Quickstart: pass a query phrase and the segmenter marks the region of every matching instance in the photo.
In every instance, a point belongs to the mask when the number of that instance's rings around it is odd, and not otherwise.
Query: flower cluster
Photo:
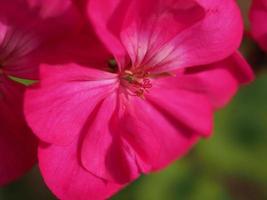
[[[19,177],[32,167],[37,160],[42,175],[47,185],[58,198],[66,200],[106,199],[142,175],[160,170],[187,153],[199,139],[208,137],[212,134],[213,115],[216,110],[226,105],[235,94],[240,86],[253,80],[253,73],[249,65],[238,51],[243,32],[243,24],[239,8],[234,0],[84,0],[0,0],[0,167],[0,185],[6,184]],[[264,49],[267,45],[267,27],[260,24],[267,12],[267,0],[255,0],[251,14],[253,34]],[[26,80],[34,80],[29,87]]]

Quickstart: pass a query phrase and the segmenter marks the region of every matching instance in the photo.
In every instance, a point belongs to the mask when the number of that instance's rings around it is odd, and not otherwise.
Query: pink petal
[[[74,25],[73,23],[77,23],[80,19],[80,15],[71,0],[16,0],[8,1],[2,0],[0,3],[0,11],[1,21],[7,24],[22,28],[24,26],[30,27],[34,26],[38,29],[40,28],[44,30],[45,26],[47,28],[57,27],[54,25],[57,23],[62,25],[60,26],[65,25],[69,26],[70,24]],[[62,31],[62,30],[53,29],[53,32]],[[50,26],[47,21],[51,22],[54,21]],[[64,17],[66,21],[58,21],[63,19]],[[38,22],[42,22],[45,24],[38,24]],[[45,31],[48,32],[48,30]]]
[[[45,55],[46,55],[45,62],[52,64],[59,64],[70,63],[74,62],[83,65],[107,71],[110,70],[109,61],[114,58],[110,53],[99,40],[90,26],[86,26],[84,29],[77,33],[72,35],[57,43],[58,44],[54,47],[53,54],[51,54],[51,49],[47,47]]]
[[[188,66],[191,66],[207,64],[220,60],[229,56],[239,47],[242,38],[243,30],[243,23],[240,11],[235,1],[227,0],[222,1],[220,0],[213,1],[207,0],[201,0],[197,2],[205,9],[206,14],[204,19],[193,26],[185,30],[179,34],[168,44],[161,49],[159,54],[154,57],[154,61],[149,63],[148,66],[153,66],[153,63],[161,60],[160,65],[153,71],[166,71]]]
[[[89,130],[84,139],[82,149],[82,161],[85,167],[93,174],[106,180],[118,183],[126,183],[138,177],[139,171],[136,165],[134,154],[131,154],[121,139],[119,134],[114,126],[121,126],[119,124],[112,122],[112,116],[116,114],[114,113],[116,106],[117,95],[114,95],[104,100],[104,101],[98,109],[96,115],[92,117],[92,121]]]
[[[262,48],[266,51],[267,51],[267,27],[266,23],[267,11],[267,1],[265,0],[253,0],[252,3],[250,11],[250,15],[249,15],[251,23],[251,31],[254,38]]]
[[[243,84],[248,83],[252,81],[254,77],[252,70],[248,64],[244,59],[239,53],[236,53],[224,60],[207,66],[203,66],[196,68],[187,70],[185,75],[176,77],[177,79],[174,84],[175,84],[180,88],[196,92],[206,96],[210,101],[215,108],[219,108],[225,106],[231,99],[236,93],[239,87]]]
[[[8,28],[5,24],[0,21],[0,43],[1,45],[3,41],[7,32]]]
[[[4,72],[6,74],[17,77],[21,78],[38,79],[38,63],[36,58],[40,58],[40,55],[35,55],[35,57],[31,59],[29,57],[33,55],[36,48],[38,47],[39,43],[34,35],[30,34],[26,34],[21,30],[15,30],[15,28],[0,22],[0,30],[1,34],[0,43],[0,52],[1,68]]]
[[[28,3],[30,7],[30,8],[39,10],[40,14],[43,18],[54,17],[59,16],[65,13],[70,9],[74,9],[73,5],[72,7],[72,2],[69,0],[26,0]]]
[[[87,12],[94,25],[99,36],[111,51],[118,57],[125,54],[123,47],[127,50],[133,62],[138,66],[139,63],[149,67],[155,66],[157,71],[167,71],[187,66],[191,66],[210,63],[224,58],[230,55],[239,46],[242,36],[242,21],[240,13],[235,1],[230,0],[218,1],[200,0],[196,1],[190,0],[189,2],[179,1],[131,1],[124,0],[111,1],[105,0],[99,1],[94,0],[88,1]],[[185,16],[193,16],[191,19]]]
[[[123,137],[129,144],[136,153],[136,159],[141,171],[145,173],[163,168],[186,153],[197,140],[198,136],[193,132],[177,122],[163,112],[156,106],[152,106],[150,103],[139,98],[134,97],[130,101],[124,116],[121,120],[121,132]]]
[[[3,37],[5,38],[0,44],[1,49],[0,56],[1,60],[4,60],[4,67],[6,72],[10,75],[22,78],[33,79],[38,79],[38,66],[46,57],[48,52],[53,55],[54,50],[59,41],[63,40],[64,38],[80,29],[82,22],[80,14],[73,5],[71,0],[56,0],[47,4],[47,1],[31,0],[16,0],[12,1],[0,1],[0,23],[6,25],[8,30]]]
[[[98,81],[100,82],[96,82],[101,86],[101,81],[102,81],[108,85],[111,80],[111,83],[116,81],[118,75],[114,73],[111,73],[97,69],[88,67],[81,66],[76,64],[67,64],[65,65],[42,65],[40,69],[40,76],[42,77],[40,81],[40,84],[45,86],[52,85],[56,84],[58,82],[79,81],[92,81],[92,87],[94,84],[93,80],[94,81]]]
[[[121,39],[130,56],[134,66],[138,66],[142,65],[149,66],[154,66],[160,63],[161,61],[151,64],[156,56],[159,54],[164,54],[164,52],[160,52],[180,33],[200,21],[205,17],[205,10],[194,0],[185,1],[179,0],[174,2],[170,0],[164,1],[142,1],[134,1],[131,6],[125,17],[124,24],[121,31]]]
[[[119,40],[118,35],[120,34],[120,30],[129,6],[132,1],[128,0],[123,1],[121,0],[111,0],[113,1],[108,0],[94,1],[83,0],[77,2],[83,2],[80,6],[82,10],[86,10],[86,15],[90,18],[92,18],[92,22],[98,35],[103,41],[106,46],[113,54],[121,66],[125,63],[124,59],[126,52],[122,44]]]
[[[131,21],[139,20],[137,15],[140,15],[142,21],[148,18],[151,20],[146,20],[145,24],[150,26],[151,24],[155,24],[157,19],[161,25],[167,26],[171,24],[173,28],[167,27],[173,29],[168,32],[174,33],[178,31],[189,25],[200,18],[203,14],[200,9],[193,5],[190,5],[195,3],[192,1],[188,2],[184,2],[178,1],[183,5],[178,5],[177,12],[177,19],[181,21],[176,23],[174,20],[170,20],[176,25],[166,22],[166,15],[162,14],[165,15],[159,20],[154,17],[150,16],[152,12],[153,13],[158,13],[162,11],[159,9],[165,8],[170,6],[171,2],[161,2],[157,1],[152,3],[151,1],[143,2],[145,1],[112,1],[102,0],[101,2],[97,1],[90,1],[88,4],[87,10],[89,17],[91,17],[93,22],[100,37],[115,56],[115,57],[120,58],[126,53],[121,43],[119,36],[123,28],[123,24],[130,25]],[[183,8],[190,7],[191,11],[190,19],[188,19],[188,12]],[[141,52],[145,53],[145,43],[142,48],[139,48],[144,50]],[[163,26],[157,30],[161,32],[162,35]],[[136,55],[131,55],[133,63],[135,63],[133,57],[136,57]],[[170,35],[165,35],[165,39],[169,39]],[[126,48],[129,52],[131,45],[130,47],[126,45]],[[146,45],[151,39],[147,40],[146,37]],[[135,54],[137,52],[130,52]],[[187,23],[184,23],[186,19]],[[137,43],[132,45],[138,45]],[[130,12],[128,11],[130,8]]]
[[[86,170],[82,167],[78,158],[78,141],[76,140],[71,144],[66,146],[46,145],[42,145],[39,147],[38,156],[40,169],[43,177],[45,181],[48,186],[52,191],[59,199],[70,200],[81,200],[88,199],[101,200],[106,199],[113,194],[123,187],[123,185],[120,185],[102,180],[102,179],[95,176]]]
[[[174,82],[166,78],[166,82],[164,85],[154,86],[147,98],[157,107],[168,120],[179,125],[185,129],[184,132],[190,131],[203,136],[207,136],[211,134],[212,130],[213,114],[211,105],[208,98],[201,94],[187,90],[175,89],[172,85],[167,85]]]
[[[36,158],[37,141],[26,124],[22,111],[22,106],[24,87],[12,81],[7,79],[0,74],[0,138],[0,158],[1,162],[0,167],[0,185],[6,184],[11,182],[23,175],[35,164]]]
[[[241,53],[237,52],[233,54],[233,55],[221,62],[218,62],[222,65],[224,65],[224,67],[230,70],[232,74],[237,80],[240,84],[247,84],[253,81],[255,77],[252,68],[246,60],[242,55]]]
[[[80,132],[84,126],[87,119],[98,102],[110,93],[116,88],[116,80],[112,74],[102,72],[92,69],[78,66],[73,64],[62,66],[42,66],[41,73],[41,83],[37,86],[30,89],[26,92],[25,101],[25,109],[26,119],[36,135],[42,140],[49,143],[64,144],[70,143]]]

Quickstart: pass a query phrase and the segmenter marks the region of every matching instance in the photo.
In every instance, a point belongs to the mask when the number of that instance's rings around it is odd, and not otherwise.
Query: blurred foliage
[[[179,199],[184,200],[267,200],[267,106],[266,102],[267,96],[267,57],[249,37],[246,37],[241,48],[242,51],[257,73],[257,78],[254,83],[241,89],[230,105],[216,114],[215,119],[214,135],[209,140],[203,140],[193,149],[189,155],[173,164],[163,171],[143,177],[129,186],[111,199],[114,200],[175,200]],[[51,200],[55,199],[44,184],[37,168],[15,183],[0,189],[0,200]],[[245,17],[249,6],[250,1],[242,0],[238,0],[241,4]],[[28,84],[32,83],[22,80],[16,80]],[[249,24],[246,17],[245,18],[247,28]]]

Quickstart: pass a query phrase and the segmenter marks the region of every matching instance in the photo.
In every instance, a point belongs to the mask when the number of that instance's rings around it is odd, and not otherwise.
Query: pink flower
[[[30,129],[27,125],[23,115],[23,99],[25,86],[15,81],[14,78],[31,79],[38,79],[38,66],[40,62],[46,60],[51,62],[53,57],[50,54],[56,45],[54,40],[61,36],[73,26],[79,15],[71,6],[70,1],[62,0],[57,0],[52,4],[46,5],[47,1],[35,0],[11,0],[13,1],[0,0],[0,162],[0,185],[6,184],[21,176],[32,167],[36,160],[37,141]],[[56,13],[52,11],[57,6]],[[69,22],[63,21],[65,19]]]
[[[267,51],[267,26],[266,22],[267,12],[267,0],[253,0],[252,3],[252,5],[250,11],[251,30],[253,38],[256,40],[263,50]]]
[[[92,0],[88,1],[79,1],[79,5],[86,10],[99,38],[103,41],[104,46],[89,32],[87,38],[76,37],[77,43],[84,44],[80,52],[88,61],[84,66],[75,63],[55,65],[41,65],[41,82],[26,92],[25,111],[27,120],[36,135],[43,141],[38,150],[39,165],[45,182],[59,199],[106,199],[141,174],[160,170],[183,155],[202,137],[208,137],[211,133],[213,112],[227,103],[238,89],[239,85],[251,81],[253,75],[247,63],[236,51],[242,37],[242,23],[239,11],[234,1],[230,0],[210,1],[206,0],[192,1],[165,1]]]

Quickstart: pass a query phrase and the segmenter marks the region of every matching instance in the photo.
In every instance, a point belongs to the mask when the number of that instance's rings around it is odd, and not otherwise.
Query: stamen
[[[142,71],[133,72],[129,70],[125,70],[123,74],[122,75],[122,83],[125,87],[127,90],[129,95],[134,96],[141,97],[139,98],[145,99],[145,94],[148,93],[149,93],[149,89],[152,88],[152,84],[150,79],[149,78],[149,73]]]
[[[169,72],[155,73],[146,71],[144,68],[134,69],[132,67],[130,71],[128,67],[128,69],[121,73],[119,77],[120,77],[121,83],[123,87],[126,92],[126,95],[135,96],[145,99],[145,95],[149,93],[151,88],[153,87],[152,80],[153,79],[162,78],[164,77],[175,76],[175,73]]]
[[[153,87],[152,86],[152,85],[150,80],[146,78],[147,79],[144,79],[143,83],[143,87],[148,89]]]

